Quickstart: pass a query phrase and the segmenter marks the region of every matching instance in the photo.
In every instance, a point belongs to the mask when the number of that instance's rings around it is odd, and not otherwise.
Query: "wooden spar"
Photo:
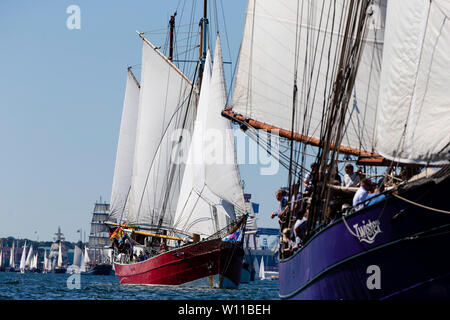
[[[235,121],[248,123],[252,127],[256,129],[261,129],[267,132],[271,132],[276,131],[280,137],[284,137],[290,139],[292,135],[291,131],[283,129],[245,117],[239,114],[235,113],[229,108],[222,111],[222,116]],[[382,157],[376,153],[372,153],[358,149],[345,146],[339,146],[339,152],[351,155],[369,157]],[[320,146],[320,140],[316,138],[306,136],[298,133],[294,133],[292,140],[314,146]],[[334,148],[333,144],[329,148]]]
[[[140,90],[140,85],[136,78],[131,70],[132,67],[130,65],[127,69],[131,76],[134,81]]]
[[[140,231],[137,230],[133,227],[128,227],[128,226],[123,229],[123,230],[133,232],[136,234],[144,235],[149,236],[163,238],[175,240],[181,240],[183,241],[185,239],[178,237],[170,236],[148,232]],[[105,224],[113,226],[117,226],[118,227],[122,225],[120,224],[109,221],[104,222],[104,224]]]
[[[165,61],[178,73],[191,85],[193,84],[191,80],[173,63],[156,48],[148,39],[143,36],[143,33],[136,31],[139,36],[140,37],[141,37],[143,41],[149,45],[153,50],[159,54],[164,61]]]
[[[161,234],[157,234],[148,232],[140,231],[134,231],[135,234],[143,235],[148,236],[157,237],[167,239],[175,240],[179,240],[183,241],[185,239],[181,238],[172,236],[169,236]]]

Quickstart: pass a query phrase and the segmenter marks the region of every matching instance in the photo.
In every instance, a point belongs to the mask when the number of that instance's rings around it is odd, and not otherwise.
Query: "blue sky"
[[[80,237],[75,231],[80,228],[89,233],[89,224],[94,203],[100,196],[109,202],[125,85],[127,65],[141,64],[141,41],[135,32],[165,28],[170,16],[178,6],[180,16],[182,1],[186,1],[186,16],[190,15],[192,0],[142,1],[64,0],[2,0],[0,4],[0,142],[1,149],[0,164],[0,237],[10,236],[43,240],[51,240],[59,225],[68,240],[75,241]],[[287,179],[285,170],[274,176],[260,176],[258,165],[241,166],[241,173],[246,185],[245,191],[253,194],[252,200],[260,203],[260,227],[278,227],[277,221],[267,218],[277,205],[274,196],[276,189],[285,184]],[[229,44],[227,44],[220,1],[217,0],[220,29],[225,60],[235,63],[241,38],[246,0],[222,0]],[[71,5],[78,5],[81,11],[81,30],[68,30],[66,8]],[[227,81],[231,78],[232,67],[228,67]],[[197,0],[198,14],[197,24],[200,17],[200,1]]]

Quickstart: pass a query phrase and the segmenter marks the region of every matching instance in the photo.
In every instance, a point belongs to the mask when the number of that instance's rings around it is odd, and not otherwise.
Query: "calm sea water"
[[[70,274],[25,274],[5,272],[0,272],[0,299],[37,300],[107,300],[111,299],[118,300],[213,300],[278,300],[278,280],[259,280],[245,284],[241,284],[239,289],[235,290],[227,289],[210,289],[190,287],[160,286],[130,285],[120,285],[116,276],[105,276],[81,275],[79,288],[71,289],[67,282]]]

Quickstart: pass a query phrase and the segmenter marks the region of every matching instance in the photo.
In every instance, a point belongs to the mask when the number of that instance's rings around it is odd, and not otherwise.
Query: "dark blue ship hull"
[[[283,299],[329,300],[348,299],[450,299],[450,257],[448,253],[450,242],[450,215],[429,210],[404,201],[388,193],[386,199],[375,204],[364,208],[334,222],[316,234],[300,249],[295,254],[279,262],[280,286],[279,296]],[[428,179],[399,191],[399,196],[430,207],[450,211],[450,180],[448,176],[440,179]]]

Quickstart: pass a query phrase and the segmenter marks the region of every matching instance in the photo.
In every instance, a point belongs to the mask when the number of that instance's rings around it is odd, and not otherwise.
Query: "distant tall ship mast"
[[[49,258],[51,262],[52,271],[56,273],[65,273],[68,262],[67,250],[66,246],[62,243],[65,239],[60,227],[58,227],[58,231],[59,232],[55,233],[54,242],[51,247],[50,250]]]
[[[108,228],[104,223],[108,219],[110,208],[110,204],[103,202],[100,196],[100,201],[95,203],[92,216],[91,227],[89,238],[88,249],[89,254],[88,258],[93,269],[93,274],[106,275],[110,274],[112,271],[111,252],[109,238]]]

